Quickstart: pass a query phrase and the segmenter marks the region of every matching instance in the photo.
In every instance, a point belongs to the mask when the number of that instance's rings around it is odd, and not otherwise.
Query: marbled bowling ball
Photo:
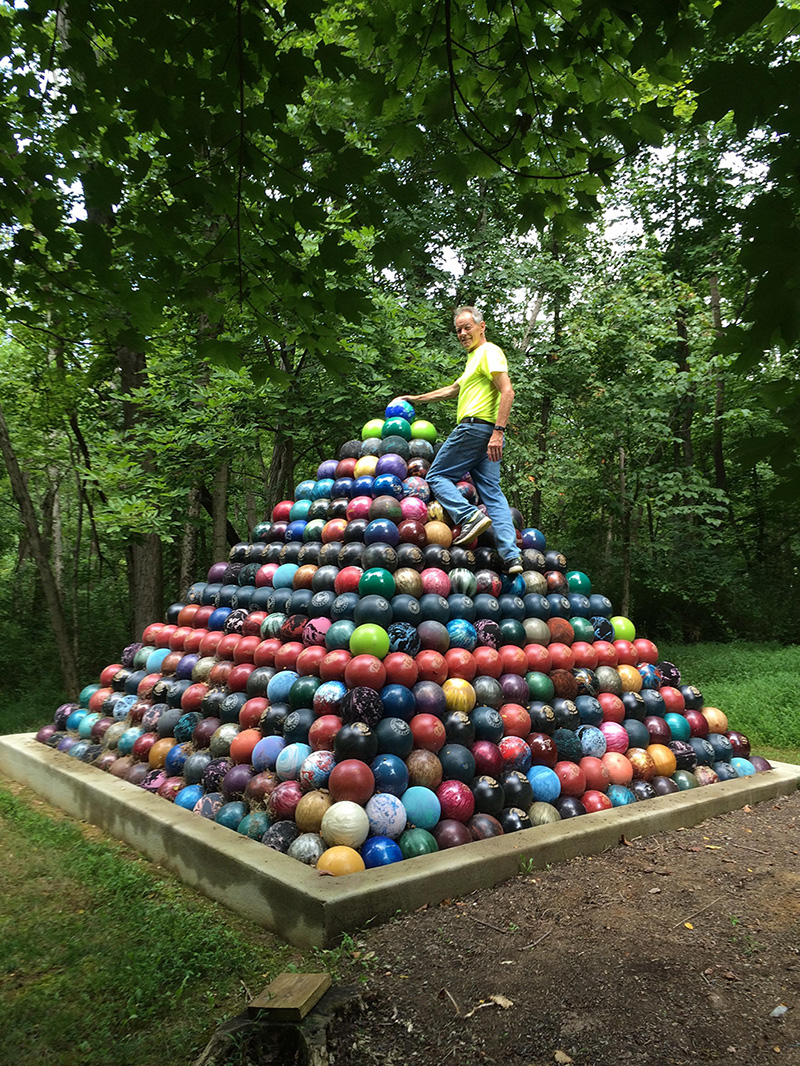
[[[689,742],[680,740],[674,740],[669,742],[667,746],[673,753],[675,757],[677,770],[689,771],[693,771],[697,764],[697,756],[692,746]]]
[[[220,792],[207,792],[199,799],[193,808],[193,813],[200,815],[200,816],[213,821],[217,814],[224,804],[224,798]]]
[[[244,798],[251,810],[265,810],[269,797],[276,787],[280,784],[280,780],[273,771],[262,771],[251,778],[245,789]]]
[[[431,832],[440,850],[445,850],[472,842],[473,838],[469,829],[464,823],[451,819],[442,819],[434,826]]]
[[[532,826],[541,826],[551,824],[561,820],[562,816],[559,810],[550,803],[542,801],[537,801],[531,805],[528,811],[528,815]]]
[[[300,785],[297,781],[291,780],[282,782],[272,791],[267,802],[267,810],[273,821],[285,820],[294,818],[296,809],[300,801],[304,796]]]
[[[633,768],[633,774],[634,780],[640,780],[649,781],[656,775],[656,767],[652,755],[645,749],[633,747],[626,752],[626,756]]]
[[[476,813],[468,820],[467,825],[473,840],[483,840],[498,836],[503,835],[504,831],[502,826],[498,820],[490,814],[482,813]]]
[[[262,843],[272,849],[287,855],[291,846],[301,834],[300,828],[294,821],[286,820],[278,820],[271,825],[262,838]]]
[[[673,780],[677,785],[680,791],[685,791],[699,787],[699,782],[693,773],[687,770],[678,770],[673,776]]]
[[[729,742],[730,742],[733,756],[748,759],[750,755],[751,747],[749,739],[746,735],[737,731],[730,730],[725,735]]]
[[[456,780],[444,780],[436,790],[436,794],[441,806],[441,814],[443,819],[453,819],[460,822],[466,823],[473,814],[475,809],[475,799],[470,787],[464,782]]]
[[[442,765],[436,755],[431,751],[420,749],[412,750],[405,762],[409,772],[409,786],[421,786],[435,791],[443,779]]]
[[[389,637],[389,648],[391,652],[402,652],[414,656],[418,653],[421,647],[421,642],[415,625],[405,621],[398,621],[389,625],[387,630]]]
[[[298,803],[294,814],[295,822],[299,830],[304,833],[320,833],[322,820],[328,809],[332,806],[333,802],[329,792],[325,790],[315,790],[305,794]]]
[[[387,793],[376,793],[366,803],[365,808],[369,822],[370,831],[371,835],[385,836],[395,840],[401,836],[405,829],[407,822],[406,810],[401,800],[395,795]]]
[[[699,765],[694,769],[694,775],[700,786],[705,786],[711,784],[718,783],[720,779],[718,775],[711,766]],[[675,785],[676,792],[679,786]]]
[[[200,782],[205,792],[221,792],[222,784],[226,774],[234,765],[233,760],[227,757],[220,757],[218,758],[212,758],[203,771]]]
[[[349,724],[357,722],[365,723],[370,729],[374,728],[383,716],[383,705],[379,693],[373,689],[362,686],[357,686],[348,691],[342,703],[341,710],[341,716],[344,723]]]

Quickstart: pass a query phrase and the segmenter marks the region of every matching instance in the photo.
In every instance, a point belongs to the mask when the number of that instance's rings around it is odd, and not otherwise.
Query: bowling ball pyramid
[[[523,574],[506,576],[490,532],[467,546],[453,547],[456,532],[425,480],[436,451],[436,429],[399,398],[295,489],[294,499],[278,502],[271,514],[177,602],[80,693],[79,703],[62,705],[37,740],[242,835],[334,875],[354,873],[494,836],[542,825],[770,769],[742,733],[730,730],[723,710],[705,706],[703,697],[614,606],[514,511]],[[468,501],[480,503],[467,474],[458,486]]]

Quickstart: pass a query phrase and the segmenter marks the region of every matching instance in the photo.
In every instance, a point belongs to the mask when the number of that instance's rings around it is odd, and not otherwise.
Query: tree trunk
[[[630,539],[631,531],[631,517],[629,501],[627,497],[626,478],[626,456],[624,448],[619,447],[619,484],[621,515],[621,543],[622,567],[621,613],[624,617],[628,615],[630,603],[631,547]]]
[[[227,516],[227,503],[229,472],[229,463],[224,463],[219,466],[214,476],[212,492],[212,552],[214,562],[228,559],[228,550],[227,531],[228,527]]]
[[[723,442],[725,398],[725,380],[719,361],[719,353],[715,351],[713,357],[715,388],[715,404],[713,428],[713,452],[715,475],[715,487],[727,492],[727,481]],[[713,325],[717,338],[722,338],[723,332],[719,287],[716,272],[709,275],[709,284]]]
[[[694,461],[692,438],[692,425],[694,410],[694,386],[689,385],[680,404],[680,419],[679,434],[681,441],[682,465],[686,467],[692,466]],[[689,352],[688,333],[683,309],[679,308],[677,312],[676,327],[678,338],[678,365],[682,373],[689,375]]]
[[[285,496],[294,482],[294,466],[293,439],[284,436],[280,428],[275,431],[273,446],[272,459],[269,470],[269,476],[266,488],[266,513],[271,513],[272,509],[277,502]]]
[[[76,662],[59,592],[44,542],[41,536],[33,504],[25,483],[9,434],[3,411],[0,405],[0,448],[15,498],[21,512],[33,558],[37,567],[56,642],[64,685],[69,699],[76,699],[81,687]]]
[[[183,596],[185,592],[198,577],[198,523],[201,507],[201,486],[195,483],[189,490],[186,507],[186,516],[181,543],[179,571],[179,597]]]

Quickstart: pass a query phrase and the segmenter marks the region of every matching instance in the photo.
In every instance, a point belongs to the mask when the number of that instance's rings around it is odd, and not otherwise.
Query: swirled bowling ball
[[[613,784],[609,786],[606,794],[611,801],[613,807],[625,806],[636,802],[636,798],[632,791],[624,785],[620,784]]]
[[[289,848],[300,835],[301,831],[294,821],[288,820],[280,820],[273,823],[261,839],[264,845],[283,854],[288,854]]]
[[[461,822],[466,823],[473,814],[475,809],[475,798],[470,788],[466,783],[456,780],[444,780],[436,790],[436,794],[441,806],[441,815],[443,819],[451,819]]]
[[[677,761],[674,752],[664,744],[657,743],[651,744],[646,749],[652,758],[655,769],[655,775],[670,778],[677,768]]]
[[[406,765],[409,772],[409,785],[424,787],[431,790],[435,790],[441,782],[443,778],[442,766],[437,757],[433,752],[423,749],[414,749],[406,759]]]
[[[406,828],[407,820],[407,815],[405,807],[398,796],[388,793],[377,793],[367,801],[365,808],[369,820],[370,834],[388,837],[394,840],[398,840]]]
[[[468,820],[467,825],[473,840],[480,840],[489,839],[498,836],[503,835],[504,831],[499,821],[491,815],[483,813],[476,813]]]
[[[552,803],[561,793],[561,783],[557,773],[548,767],[539,765],[531,767],[526,776],[533,794],[533,802],[539,802]]]
[[[272,791],[267,802],[267,810],[273,822],[294,819],[296,809],[303,796],[302,788],[297,781],[292,780],[282,782]]]
[[[424,829],[414,827],[405,831],[398,842],[404,859],[409,859],[424,855],[435,853],[439,850],[437,842],[430,832]]]
[[[549,802],[537,801],[532,804],[527,813],[532,826],[541,826],[551,824],[561,820],[562,816],[558,809]]]
[[[650,781],[656,773],[656,767],[652,756],[646,749],[638,748],[630,748],[626,753],[626,757],[633,768],[633,776],[634,780],[639,780]]]
[[[691,744],[685,741],[675,740],[669,742],[667,746],[675,754],[677,769],[680,770],[693,771],[697,763],[697,757]]]

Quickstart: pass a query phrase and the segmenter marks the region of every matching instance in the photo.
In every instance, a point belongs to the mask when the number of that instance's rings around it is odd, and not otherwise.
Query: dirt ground
[[[498,887],[428,908],[357,937],[354,965],[366,974],[361,1007],[353,1007],[328,1030],[329,1062],[336,1066],[496,1064],[527,1066],[574,1062],[583,1066],[679,1066],[698,1063],[800,1064],[800,792],[722,816],[691,829],[622,842],[614,851],[520,876]]]

